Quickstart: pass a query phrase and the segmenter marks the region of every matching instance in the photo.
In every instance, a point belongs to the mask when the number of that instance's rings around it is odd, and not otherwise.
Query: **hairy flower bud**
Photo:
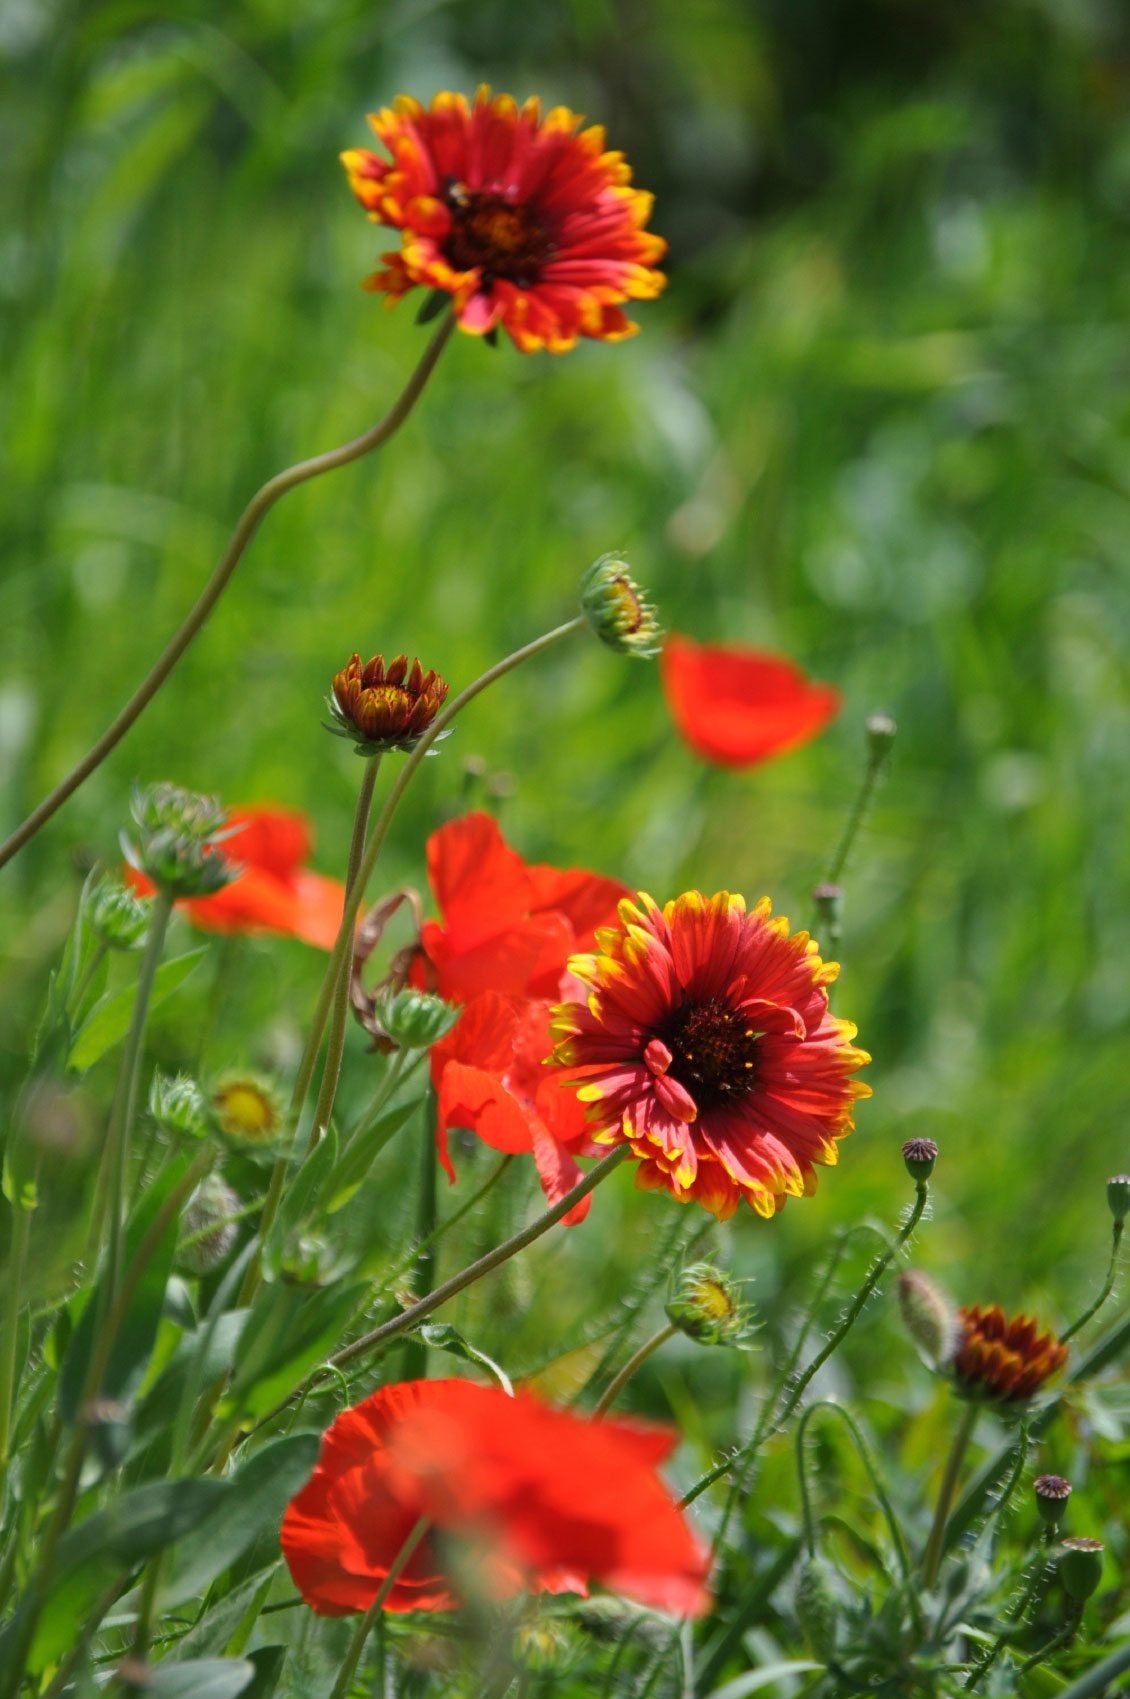
[[[666,1307],[666,1313],[673,1324],[691,1339],[704,1344],[747,1348],[755,1328],[751,1308],[740,1300],[738,1287],[728,1274],[706,1261],[686,1266],[679,1275],[675,1290]]]
[[[520,1624],[515,1631],[513,1646],[514,1659],[519,1667],[533,1674],[543,1676],[560,1676],[565,1674],[576,1660],[580,1650],[575,1632],[566,1621],[548,1616],[540,1616]]]
[[[954,1312],[944,1296],[929,1278],[918,1270],[908,1269],[900,1273],[898,1281],[899,1304],[904,1325],[930,1366],[937,1368],[948,1362],[953,1354],[957,1338]]]
[[[259,1075],[248,1072],[231,1072],[218,1082],[211,1095],[211,1111],[218,1131],[235,1148],[246,1154],[271,1151],[285,1124],[281,1102],[273,1085]]]
[[[208,1132],[208,1115],[205,1100],[196,1082],[186,1075],[167,1076],[158,1070],[153,1076],[149,1094],[149,1113],[158,1126],[174,1136],[200,1138]]]
[[[116,878],[108,877],[99,884],[92,894],[88,911],[91,928],[101,943],[110,949],[127,951],[139,948],[144,940],[148,926],[151,903],[137,896]]]
[[[939,1152],[936,1142],[929,1138],[917,1137],[905,1142],[902,1147],[902,1155],[908,1174],[917,1182],[928,1180],[932,1174]]]
[[[1033,1484],[1039,1515],[1044,1522],[1053,1527],[1058,1525],[1066,1512],[1068,1499],[1072,1491],[1071,1484],[1062,1476],[1051,1474],[1045,1474],[1036,1478]]]
[[[884,713],[877,713],[870,716],[865,724],[865,729],[869,754],[873,764],[877,766],[888,757],[897,733],[897,725],[892,717]]]
[[[219,853],[225,814],[217,798],[200,795],[164,782],[134,793],[130,808],[137,829],[135,838],[122,834],[122,848],[128,862],[161,890],[177,898],[208,896],[227,885],[240,869]]]
[[[814,1655],[826,1661],[835,1655],[839,1610],[839,1603],[833,1590],[826,1564],[818,1557],[812,1557],[805,1563],[798,1578],[794,1600],[796,1616],[804,1638]]]
[[[376,999],[375,1014],[383,1030],[397,1047],[405,1049],[427,1049],[450,1031],[462,1011],[436,995],[406,987],[398,991],[381,993]]]
[[[581,581],[581,607],[591,629],[602,642],[621,653],[647,658],[658,653],[662,636],[655,610],[633,579],[627,563],[614,554],[604,554],[588,569]]]
[[[1121,1223],[1130,1211],[1130,1174],[1118,1174],[1108,1179],[1106,1188],[1108,1205],[1116,1222]]]
[[[1085,1537],[1070,1537],[1061,1543],[1058,1560],[1058,1574],[1069,1596],[1078,1603],[1084,1603],[1098,1588],[1102,1577],[1104,1544],[1098,1540]]]
[[[447,695],[449,686],[433,669],[425,672],[418,658],[409,666],[407,655],[401,654],[386,665],[382,654],[375,655],[365,664],[356,652],[334,678],[328,705],[334,723],[326,729],[353,740],[357,752],[367,758],[393,750],[410,751],[434,720]]]
[[[212,1174],[203,1179],[187,1202],[181,1218],[181,1233],[176,1255],[176,1264],[183,1272],[197,1276],[206,1275],[220,1266],[232,1250],[238,1235],[238,1228],[234,1218],[241,1206],[241,1199],[220,1175]]]

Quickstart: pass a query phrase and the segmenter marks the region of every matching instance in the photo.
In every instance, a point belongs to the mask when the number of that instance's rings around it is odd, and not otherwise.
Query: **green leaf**
[[[193,1529],[226,1491],[226,1482],[203,1479],[186,1479],[173,1482],[151,1483],[124,1494],[65,1535],[59,1546],[50,1589],[34,1635],[28,1663],[33,1673],[39,1673],[72,1646],[80,1629],[102,1599],[149,1558]],[[0,1634],[0,1669],[17,1644],[29,1608],[26,1598]]]
[[[281,1205],[263,1246],[263,1269],[268,1278],[276,1277],[286,1248],[305,1222],[312,1217],[337,1161],[338,1145],[337,1134],[331,1126],[285,1188]]]
[[[220,1410],[223,1415],[253,1421],[273,1410],[333,1348],[368,1288],[363,1282],[311,1290],[279,1283],[262,1291],[244,1328],[234,1380]]]
[[[265,1445],[225,1484],[226,1493],[190,1535],[182,1540],[166,1569],[159,1596],[160,1608],[167,1609],[186,1600],[202,1596],[211,1582],[243,1555],[265,1529],[276,1528],[290,1499],[307,1482],[318,1457],[320,1435],[301,1431]]]
[[[253,1683],[244,1692],[243,1699],[270,1699],[277,1687],[289,1648],[282,1643],[259,1648],[249,1655],[249,1660],[255,1667],[255,1677]]]
[[[167,1286],[178,1239],[179,1221],[174,1210],[142,1272],[124,1316],[97,1391],[102,1397],[126,1401],[143,1379],[164,1310]],[[87,1379],[97,1331],[104,1324],[109,1307],[105,1273],[91,1296],[69,1344],[60,1375],[59,1407],[65,1421],[75,1421]],[[174,1159],[145,1190],[128,1223],[125,1238],[123,1268],[129,1268],[171,1192],[181,1183],[192,1159],[188,1154]]]
[[[178,1663],[165,1661],[148,1670],[145,1680],[145,1693],[158,1699],[234,1699],[247,1690],[257,1673],[255,1664],[248,1658],[206,1658]]]
[[[737,1677],[712,1691],[707,1699],[747,1699],[748,1695],[776,1685],[790,1677],[825,1670],[824,1664],[807,1660],[788,1660],[765,1666]]]
[[[325,1207],[327,1215],[336,1213],[353,1197],[364,1181],[379,1153],[420,1106],[423,1097],[416,1097],[389,1110],[374,1123],[352,1139],[329,1179]]]
[[[124,1038],[129,1028],[136,994],[135,983],[101,999],[84,1022],[73,1040],[67,1060],[68,1069],[83,1073]],[[166,962],[157,970],[150,1001],[151,1007],[156,1007],[184,983],[206,953],[205,945]]]
[[[447,1323],[423,1322],[418,1329],[419,1337],[429,1346],[485,1368],[499,1383],[508,1395],[513,1395],[513,1386],[508,1376],[498,1363],[470,1343],[456,1328]]]

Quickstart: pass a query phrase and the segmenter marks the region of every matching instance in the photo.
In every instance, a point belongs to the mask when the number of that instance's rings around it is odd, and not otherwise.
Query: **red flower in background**
[[[344,910],[344,887],[339,881],[314,873],[305,866],[313,842],[308,820],[298,813],[263,807],[231,811],[227,824],[233,829],[222,845],[223,856],[241,869],[227,886],[207,897],[182,901],[177,904],[200,929],[221,933],[274,933],[294,937],[326,950],[333,948]],[[146,894],[153,890],[147,879],[129,867],[124,876],[138,890]]]
[[[342,153],[352,190],[373,221],[402,231],[401,250],[384,255],[385,268],[366,280],[366,287],[386,294],[392,304],[419,284],[451,295],[460,329],[481,336],[503,326],[521,351],[566,352],[580,336],[613,341],[632,335],[638,328],[621,312],[621,302],[658,296],[666,280],[654,267],[665,251],[666,242],[645,230],[654,197],[631,187],[631,172],[622,153],[607,151],[601,127],[580,128],[582,119],[562,106],[542,116],[536,98],[519,108],[511,97],[480,88],[471,105],[462,94],[438,93],[428,109],[405,95],[368,120],[391,159],[361,148]]]
[[[308,1604],[321,1615],[341,1615],[368,1610],[411,1531],[423,1517],[437,1533],[462,1542],[466,1559],[458,1573],[475,1576],[484,1593],[499,1599],[520,1591],[585,1593],[594,1580],[651,1607],[692,1615],[705,1609],[708,1557],[656,1471],[677,1438],[663,1429],[586,1418],[550,1408],[526,1392],[512,1398],[497,1389],[451,1379],[387,1385],[336,1419],[326,1434],[313,1476],[287,1507],[281,1530],[281,1546],[294,1581]],[[460,1603],[460,1587],[448,1567],[449,1544],[432,1539],[430,1529],[396,1580],[384,1608],[391,1611],[452,1609]]]
[[[788,658],[744,647],[700,645],[685,636],[672,633],[663,647],[660,662],[661,682],[677,729],[693,749],[710,761],[735,768],[751,766],[796,747],[816,736],[838,714],[842,696],[833,686],[814,683]]]
[[[581,1176],[574,1157],[592,1152],[577,1097],[542,1066],[550,1053],[550,1004],[567,990],[567,958],[593,944],[595,928],[612,921],[626,888],[616,881],[585,872],[527,863],[505,843],[497,823],[485,813],[471,813],[444,826],[428,839],[428,875],[444,919],[424,923],[412,980],[467,1008],[454,1028],[431,1052],[432,1075],[437,1094],[437,1140],[441,1162],[453,1179],[447,1136],[452,1126],[467,1127],[498,1151],[533,1154],[547,1199],[554,1204]],[[564,1218],[569,1224],[584,1218],[592,1200],[586,1198]]]

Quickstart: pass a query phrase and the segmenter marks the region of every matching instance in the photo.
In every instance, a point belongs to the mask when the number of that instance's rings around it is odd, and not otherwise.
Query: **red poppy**
[[[310,871],[304,864],[310,853],[312,840],[309,823],[302,814],[264,807],[231,811],[227,823],[235,830],[222,842],[221,853],[241,870],[229,884],[208,897],[186,900],[177,904],[200,929],[221,933],[273,933],[292,936],[325,950],[333,949],[344,910],[344,887],[340,882]],[[138,891],[148,894],[153,888],[145,877],[129,867],[124,875]]]
[[[528,864],[505,841],[495,819],[475,811],[445,825],[429,838],[427,846],[428,877],[444,919],[423,924],[420,947],[427,962],[419,964],[414,978],[452,1002],[464,1002],[482,990],[547,999],[557,997],[568,956],[590,944],[595,928],[614,918],[617,903],[628,891],[619,882],[580,870],[561,870],[546,864]]]
[[[833,686],[814,683],[788,658],[739,646],[700,645],[683,635],[671,634],[665,642],[660,659],[661,680],[671,713],[679,732],[697,753],[718,764],[736,768],[749,767],[796,747],[816,736],[838,714],[842,696]]]
[[[451,1568],[496,1599],[524,1591],[585,1593],[594,1581],[654,1608],[695,1615],[705,1610],[708,1557],[656,1471],[675,1445],[676,1435],[655,1427],[588,1418],[548,1407],[526,1391],[512,1398],[496,1388],[451,1380],[407,1382],[383,1388],[336,1419],[326,1434],[312,1478],[287,1507],[280,1542],[293,1579],[309,1606],[322,1615],[343,1615],[368,1610],[411,1531],[423,1517],[431,1525],[392,1588],[384,1608],[393,1611],[453,1609],[463,1592]]]
[[[622,302],[657,297],[666,281],[655,267],[667,245],[646,230],[654,197],[631,187],[631,171],[620,152],[607,151],[602,127],[581,128],[582,119],[562,106],[542,116],[536,98],[519,108],[511,97],[480,88],[472,104],[461,94],[439,92],[428,109],[405,95],[368,120],[391,159],[362,148],[341,154],[354,193],[373,221],[402,231],[401,250],[384,254],[385,267],[365,281],[368,288],[386,294],[391,304],[420,284],[451,296],[460,329],[481,336],[503,326],[521,351],[564,352],[581,337],[620,341],[638,329],[621,311]]]
[[[533,1155],[547,1199],[555,1204],[581,1175],[575,1157],[593,1152],[577,1097],[543,1067],[550,1053],[550,1003],[568,990],[566,964],[573,951],[592,945],[596,927],[612,921],[626,887],[588,872],[527,863],[506,844],[493,817],[473,812],[444,826],[427,841],[429,878],[445,918],[425,923],[412,979],[467,1007],[453,1031],[432,1050],[431,1069],[437,1096],[437,1141],[441,1162],[454,1180],[448,1145],[450,1127],[468,1127],[496,1150]],[[587,1197],[563,1219],[571,1225],[585,1217],[591,1201]]]
[[[748,912],[743,898],[725,891],[708,898],[693,890],[660,907],[646,894],[620,905],[620,925],[599,932],[599,952],[570,962],[586,1000],[565,1002],[554,1011],[555,1060],[566,1068],[589,1112],[592,1135],[599,1146],[626,1143],[639,1161],[638,1184],[669,1191],[682,1202],[693,1198],[723,1220],[743,1201],[769,1218],[792,1197],[811,1195],[817,1184],[814,1164],[835,1165],[838,1141],[852,1131],[855,1101],[870,1095],[870,1087],[850,1077],[871,1058],[852,1044],[856,1028],[829,1013],[827,988],[839,972],[837,964],[823,962],[808,932],[789,933],[786,919],[772,917],[767,897]]]

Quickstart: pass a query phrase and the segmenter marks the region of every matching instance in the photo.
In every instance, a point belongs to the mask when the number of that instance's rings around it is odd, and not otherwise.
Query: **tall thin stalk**
[[[978,1407],[971,1402],[964,1410],[953,1440],[941,1483],[933,1521],[922,1560],[922,1584],[929,1590],[935,1584],[944,1547],[944,1535],[966,1452],[978,1415]]]
[[[339,447],[296,464],[275,475],[258,490],[244,510],[209,581],[147,675],[93,747],[0,847],[1,868],[32,838],[119,743],[159,691],[208,618],[235,571],[266,513],[283,495],[304,482],[348,464],[383,446],[405,422],[423,391],[454,328],[454,318],[449,312],[442,320],[403,391],[387,414],[366,432]]]

